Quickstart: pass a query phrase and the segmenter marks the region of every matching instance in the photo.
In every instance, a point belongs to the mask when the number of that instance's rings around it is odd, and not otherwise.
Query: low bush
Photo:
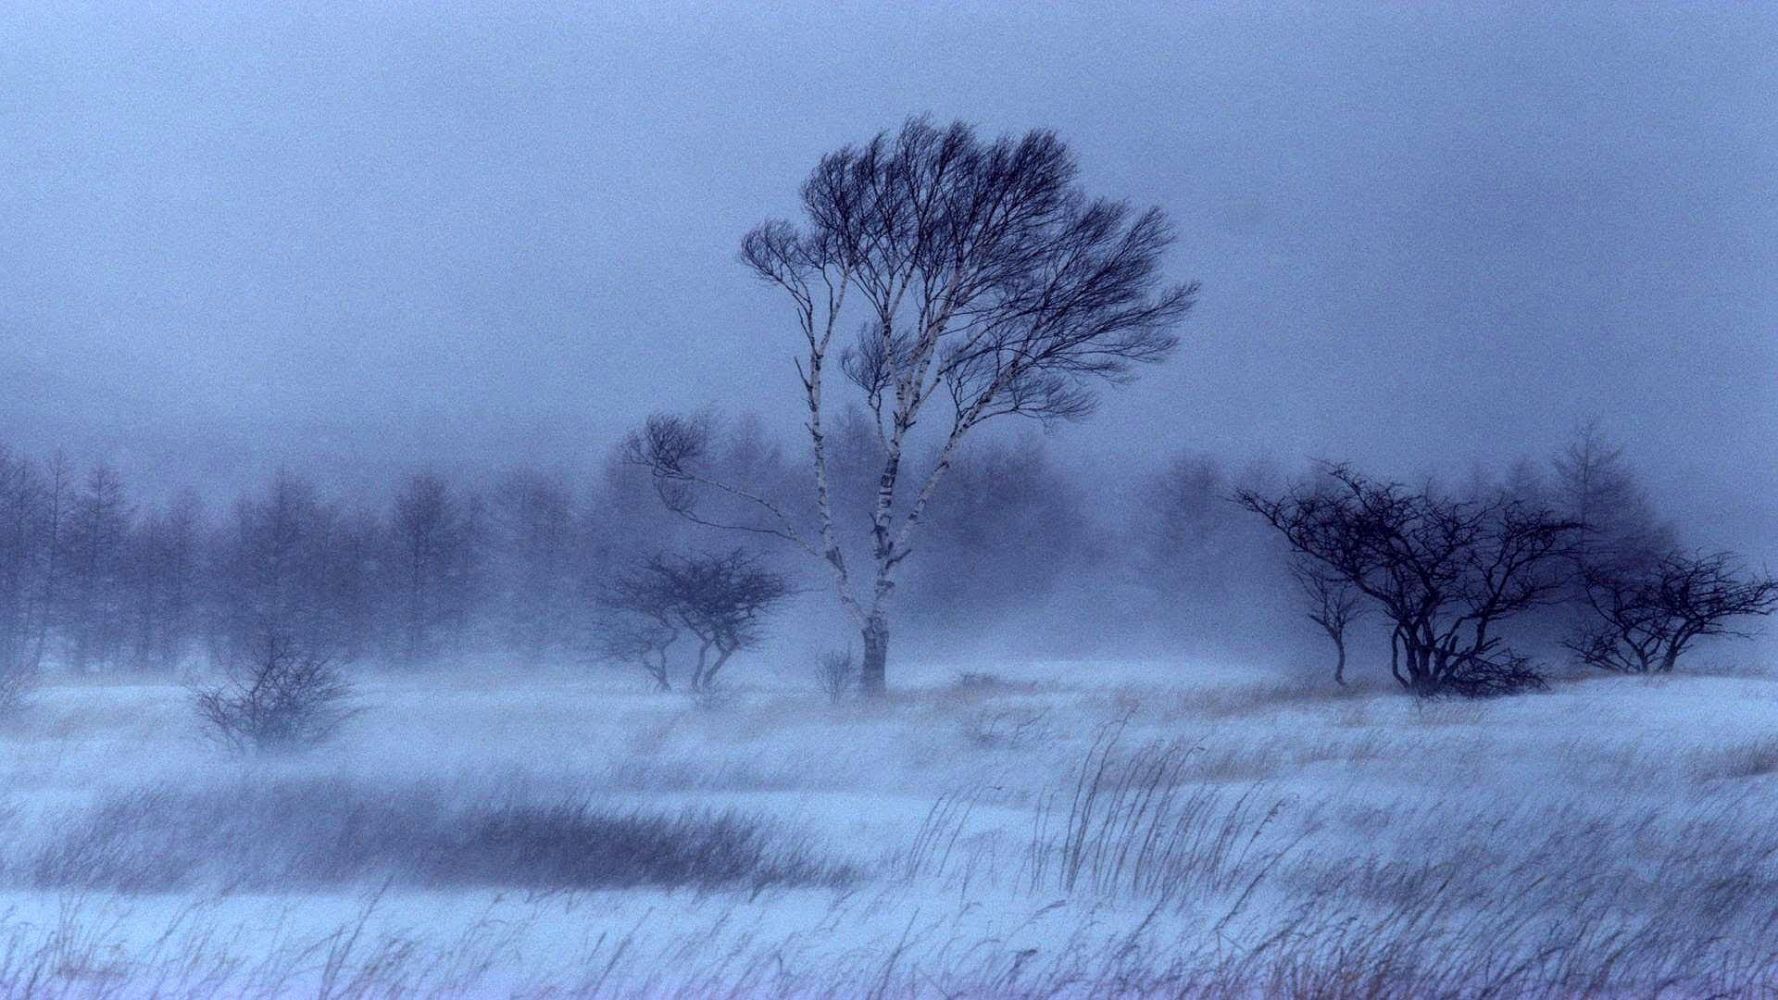
[[[514,801],[456,803],[432,787],[381,789],[308,779],[268,785],[246,784],[196,791],[160,786],[123,793],[101,804],[28,860],[27,882],[43,887],[145,892],[179,891],[201,886],[235,889],[270,889],[384,881],[423,886],[510,886],[534,889],[571,889],[643,886],[698,887],[834,884],[846,880],[846,868],[821,859],[806,841],[738,813],[695,810],[663,815],[608,809],[579,798],[543,803]]]
[[[1514,653],[1491,659],[1478,657],[1470,659],[1447,675],[1435,693],[1439,696],[1450,696],[1474,699],[1500,697],[1548,689],[1549,685],[1542,671],[1526,658]]]
[[[858,672],[852,651],[848,648],[845,652],[829,651],[822,654],[818,659],[815,670],[815,679],[818,687],[832,703],[838,704],[857,687]]]
[[[195,707],[208,735],[232,749],[271,752],[311,747],[328,741],[356,711],[348,704],[354,688],[328,657],[301,648],[293,643],[273,640],[251,657],[232,664],[222,684],[194,690]]]

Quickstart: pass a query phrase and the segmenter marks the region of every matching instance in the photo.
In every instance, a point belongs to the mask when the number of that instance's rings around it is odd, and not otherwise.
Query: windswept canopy
[[[1050,419],[1081,417],[1092,410],[1091,380],[1125,378],[1136,364],[1160,360],[1177,344],[1171,327],[1191,304],[1196,285],[1158,285],[1157,262],[1173,238],[1160,211],[1087,196],[1078,184],[1075,157],[1053,133],[1041,130],[985,142],[961,122],[942,128],[918,118],[861,146],[848,146],[824,157],[801,189],[806,222],[773,221],[755,228],[743,241],[742,258],[757,274],[789,291],[799,308],[805,334],[817,342],[832,336],[831,322],[848,296],[861,306],[862,327],[841,365],[883,422],[911,413],[935,390],[945,393],[958,419],[971,423],[1004,412]]]
[[[1098,385],[1126,380],[1137,366],[1161,360],[1177,345],[1172,326],[1191,305],[1196,285],[1166,283],[1158,267],[1173,238],[1160,212],[1085,194],[1072,153],[1047,130],[985,142],[968,126],[913,119],[899,129],[824,156],[802,186],[803,221],[767,221],[744,236],[740,258],[761,278],[788,293],[807,349],[797,363],[807,410],[818,535],[804,533],[782,507],[762,495],[719,482],[695,468],[706,430],[683,418],[657,417],[630,445],[631,459],[650,467],[667,505],[694,520],[718,525],[694,509],[700,493],[720,492],[755,507],[756,522],[726,525],[788,539],[830,566],[841,603],[862,629],[861,686],[872,695],[883,691],[888,632],[887,605],[923,514],[968,431],[993,416],[1024,415],[1048,421],[1082,418],[1092,411]],[[881,461],[875,493],[867,508],[872,571],[867,590],[853,577],[836,523],[824,424],[829,370],[835,366],[860,390],[874,425]],[[936,411],[941,440],[914,488],[903,489],[911,431]],[[841,326],[858,331],[850,347],[834,343]]]

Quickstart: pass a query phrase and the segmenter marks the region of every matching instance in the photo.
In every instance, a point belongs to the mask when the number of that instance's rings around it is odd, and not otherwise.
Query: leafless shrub
[[[1468,658],[1451,671],[1436,694],[1474,699],[1500,697],[1549,689],[1547,679],[1534,663],[1524,656],[1509,651],[1495,656]]]
[[[838,704],[857,688],[858,672],[852,651],[849,647],[843,652],[830,650],[821,654],[815,667],[815,677],[818,687],[832,703]]]
[[[1337,686],[1346,687],[1347,631],[1352,622],[1366,610],[1360,603],[1360,594],[1344,579],[1300,558],[1291,568],[1293,578],[1307,604],[1306,616],[1327,635],[1336,648],[1334,676]]]
[[[1342,465],[1331,465],[1320,483],[1299,486],[1275,498],[1244,489],[1237,501],[1276,529],[1299,556],[1372,602],[1391,624],[1392,673],[1404,688],[1421,698],[1443,694],[1499,694],[1534,686],[1527,664],[1501,646],[1500,624],[1511,617],[1561,599],[1583,523],[1555,515],[1505,491],[1467,500],[1370,478]]]
[[[656,690],[664,692],[672,690],[669,656],[671,648],[679,637],[679,629],[655,617],[608,607],[608,612],[599,616],[595,626],[594,649],[597,655],[607,660],[639,666],[651,680]]]
[[[966,739],[974,746],[986,749],[1017,749],[1043,742],[1049,737],[1049,709],[1024,706],[985,708],[966,715],[963,720],[963,729]]]
[[[348,704],[354,687],[328,657],[305,649],[291,639],[272,638],[263,644],[257,656],[229,667],[223,684],[198,688],[194,693],[195,706],[208,736],[233,749],[265,752],[298,749],[326,743],[357,711]]]
[[[1028,689],[1028,686],[1015,684],[998,674],[984,671],[965,671],[957,674],[952,683],[953,690],[966,692],[981,693]]]
[[[1645,567],[1588,566],[1581,572],[1585,602],[1593,613],[1593,621],[1567,644],[1585,664],[1615,673],[1671,673],[1680,657],[1697,638],[1724,635],[1747,637],[1750,633],[1731,628],[1732,621],[1778,613],[1778,577],[1749,575],[1737,568],[1729,553],[1686,555],[1671,552]]]

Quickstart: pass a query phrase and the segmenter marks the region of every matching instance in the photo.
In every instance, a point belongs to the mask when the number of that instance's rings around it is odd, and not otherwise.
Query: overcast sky
[[[1182,234],[1171,267],[1204,283],[1178,358],[1057,439],[1058,448],[1097,455],[1188,445],[1235,456],[1348,457],[1398,474],[1548,452],[1589,416],[1623,439],[1665,495],[1720,520],[1725,542],[1778,536],[1778,16],[1771,5],[1368,5],[1283,13],[1273,5],[1153,6],[730,4],[618,13],[563,4],[91,5],[57,2],[0,5],[0,436],[120,461],[137,479],[205,481],[282,461],[342,467],[536,460],[585,464],[647,410],[712,403],[794,428],[794,334],[783,304],[734,263],[737,239],[753,223],[791,210],[797,184],[821,153],[922,112],[974,121],[988,132],[1052,126],[1077,150],[1091,189],[1166,208]]]

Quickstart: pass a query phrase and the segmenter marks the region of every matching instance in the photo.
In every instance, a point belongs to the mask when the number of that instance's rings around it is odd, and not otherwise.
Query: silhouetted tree
[[[6,446],[0,444],[0,714],[17,708],[38,671],[40,646],[37,639],[40,626],[48,614],[43,584],[50,545],[48,530],[48,494],[41,468],[27,457],[13,454]]]
[[[605,599],[609,613],[600,617],[595,625],[594,649],[598,656],[616,662],[637,665],[649,676],[659,691],[673,691],[670,651],[682,633],[665,605],[629,606],[630,597],[613,595]]]
[[[1238,500],[1280,532],[1293,549],[1375,602],[1392,624],[1392,671],[1398,682],[1416,695],[1491,694],[1542,683],[1519,656],[1500,648],[1501,638],[1493,631],[1503,619],[1560,597],[1569,569],[1568,556],[1582,525],[1528,505],[1504,492],[1478,501],[1454,499],[1367,478],[1344,466],[1332,466],[1323,482],[1295,488],[1274,499],[1244,490]]]
[[[195,706],[207,734],[232,750],[270,752],[302,749],[328,741],[356,712],[349,703],[354,688],[326,654],[305,648],[300,639],[290,635],[263,635],[260,648],[243,653],[227,667],[223,683],[197,688],[193,693]]]
[[[979,629],[996,614],[1018,607],[1036,608],[1066,576],[1085,573],[1097,555],[1093,527],[1078,485],[1049,459],[1039,442],[1031,439],[1012,443],[982,439],[959,451],[945,489],[930,506],[922,536],[930,550],[944,553],[944,558],[910,563],[899,586],[906,614],[925,622],[939,621]]]
[[[201,507],[194,495],[181,496],[169,509],[143,517],[129,542],[124,573],[130,657],[139,670],[166,670],[177,666],[184,656],[195,631],[201,567]]]
[[[500,638],[507,646],[532,662],[567,649],[572,641],[574,619],[578,613],[577,589],[584,547],[576,525],[572,492],[560,478],[521,470],[505,477],[493,493],[490,514],[495,559],[493,596]]]
[[[339,662],[351,662],[379,652],[399,649],[399,640],[390,634],[394,628],[391,610],[397,603],[390,592],[388,567],[394,563],[389,552],[386,524],[375,510],[362,502],[349,507],[336,504],[326,505],[324,521],[325,534],[317,543],[314,583],[331,637],[331,646],[321,647],[325,655]]]
[[[831,650],[821,653],[816,662],[815,677],[817,685],[831,703],[839,704],[856,688],[858,673],[852,649],[841,651]]]
[[[840,601],[863,634],[861,686],[870,695],[885,691],[891,596],[918,526],[966,435],[986,421],[1013,414],[1054,421],[1082,418],[1092,411],[1094,383],[1125,381],[1136,365],[1162,360],[1177,342],[1170,330],[1191,304],[1195,285],[1163,287],[1157,265],[1173,239],[1158,209],[1134,212],[1126,204],[1088,197],[1077,182],[1074,157],[1056,136],[1042,130],[986,143],[961,122],[944,128],[916,119],[899,130],[825,156],[802,186],[804,223],[766,222],[743,239],[742,259],[759,277],[785,292],[793,306],[805,350],[798,364],[811,447],[816,528],[806,531],[786,507],[769,496],[723,484],[703,466],[708,427],[687,419],[657,415],[631,440],[631,457],[652,469],[671,507],[697,517],[697,499],[714,491],[756,507],[756,520],[703,519],[785,538],[828,566]],[[856,576],[847,560],[834,505],[826,437],[829,372],[837,364],[874,419],[879,462],[875,493],[863,511],[872,570]],[[912,430],[924,420],[940,428],[936,451],[913,489],[906,488]],[[852,347],[835,355],[835,336],[855,317],[864,329]]]
[[[390,522],[393,553],[388,566],[397,598],[399,642],[398,657],[412,664],[439,656],[445,645],[460,646],[466,634],[480,560],[478,550],[479,508],[458,498],[440,476],[429,472],[409,477],[396,496]]]
[[[0,443],[0,669],[9,671],[34,669],[31,653],[38,615],[39,580],[46,544],[45,527],[46,493],[41,474],[35,463],[23,456],[16,456],[4,445]]]
[[[613,658],[630,659],[642,665],[663,691],[672,689],[667,651],[681,635],[690,635],[696,643],[696,654],[687,671],[687,686],[694,691],[707,691],[733,654],[760,641],[762,618],[789,596],[790,589],[785,578],[760,566],[752,556],[739,549],[724,554],[684,557],[656,556],[614,581],[603,598],[607,608],[625,614],[608,624],[604,648]]]
[[[1290,565],[1264,527],[1228,501],[1241,488],[1267,491],[1276,479],[1270,469],[1260,464],[1232,474],[1213,456],[1187,452],[1175,456],[1159,470],[1140,478],[1128,496],[1127,557],[1141,589],[1160,604],[1155,613],[1170,631],[1170,641],[1223,641],[1232,632],[1273,630],[1280,596],[1292,583],[1287,575]]]
[[[122,574],[131,516],[120,477],[108,465],[95,466],[72,501],[67,524],[66,550],[66,612],[62,617],[65,626],[68,667],[78,673],[110,665],[122,639]]]
[[[1697,638],[1722,635],[1748,636],[1729,627],[1733,620],[1778,612],[1778,580],[1768,575],[1752,576],[1736,568],[1728,553],[1685,555],[1671,552],[1645,568],[1593,564],[1583,570],[1585,600],[1594,617],[1567,645],[1588,665],[1620,673],[1671,673],[1680,657]]]
[[[74,487],[74,474],[72,466],[65,454],[58,449],[47,462],[42,566],[36,603],[41,610],[35,625],[34,648],[30,657],[34,665],[41,665],[47,656],[52,638],[65,621],[64,579],[67,560],[67,530],[70,502]]]
[[[1325,632],[1336,648],[1334,679],[1339,686],[1346,686],[1345,670],[1347,662],[1346,632],[1348,627],[1363,611],[1358,594],[1349,581],[1316,563],[1298,562],[1292,565],[1292,575],[1307,604],[1307,617]]]
[[[1576,558],[1589,566],[1619,574],[1645,568],[1674,548],[1674,530],[1660,519],[1621,448],[1610,441],[1595,420],[1582,426],[1570,443],[1553,460],[1557,509],[1565,516],[1586,526],[1574,549]]]
[[[236,663],[277,645],[299,648],[315,656],[336,657],[344,644],[340,597],[343,589],[332,571],[340,561],[332,550],[338,541],[338,511],[318,498],[313,485],[292,473],[280,470],[261,496],[239,500],[231,525],[218,545],[217,571],[212,581],[216,618],[212,654],[221,663]]]

